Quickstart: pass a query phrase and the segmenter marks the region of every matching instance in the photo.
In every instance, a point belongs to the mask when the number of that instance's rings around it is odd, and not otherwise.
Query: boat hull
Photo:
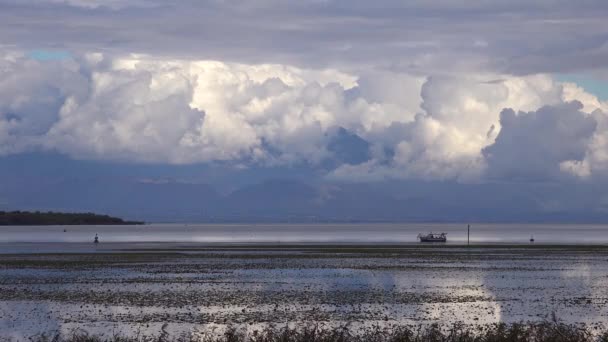
[[[447,239],[445,238],[431,238],[421,237],[420,240],[420,242],[447,242]]]

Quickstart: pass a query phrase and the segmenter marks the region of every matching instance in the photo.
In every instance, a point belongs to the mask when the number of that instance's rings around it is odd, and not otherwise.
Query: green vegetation
[[[143,224],[143,222],[131,221],[125,221],[119,218],[112,217],[107,215],[99,215],[92,213],[70,213],[48,212],[40,212],[14,211],[8,212],[0,211],[0,226],[7,225],[124,225]]]
[[[117,335],[110,337],[100,337],[81,332],[76,332],[67,336],[59,335],[43,335],[32,337],[29,341],[42,342],[52,341],[61,342],[99,342],[103,341],[124,342],[157,342],[180,341],[187,342],[192,341],[215,342],[445,342],[567,342],[577,342],[608,341],[608,332],[598,333],[593,333],[590,328],[556,322],[542,322],[536,323],[495,324],[488,326],[473,327],[458,323],[451,326],[443,327],[437,324],[416,327],[400,326],[390,328],[372,327],[360,333],[355,334],[346,327],[330,328],[320,328],[316,326],[302,326],[294,328],[268,328],[261,331],[254,331],[250,333],[229,328],[223,335],[218,336],[212,333],[203,332],[202,336],[183,335],[179,336],[172,336],[167,332],[165,323],[159,336],[148,336],[128,337]]]

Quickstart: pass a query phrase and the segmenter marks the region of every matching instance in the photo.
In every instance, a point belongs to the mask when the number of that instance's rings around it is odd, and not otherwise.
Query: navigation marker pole
[[[467,246],[469,246],[470,242],[470,224],[468,224],[467,227]]]

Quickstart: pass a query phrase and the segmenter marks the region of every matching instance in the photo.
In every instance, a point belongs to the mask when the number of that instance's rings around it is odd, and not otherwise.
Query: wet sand
[[[165,322],[172,334],[224,329],[227,325],[239,325],[254,329],[267,324],[281,325],[302,322],[330,325],[347,324],[354,326],[418,324],[463,322],[474,326],[498,322],[540,321],[550,319],[553,314],[566,322],[604,328],[608,325],[608,248],[601,246],[536,246],[494,245],[479,246],[379,245],[236,245],[132,244],[105,249],[101,245],[95,253],[0,254],[0,336],[20,338],[40,333],[69,332],[77,328],[97,334],[157,334]]]

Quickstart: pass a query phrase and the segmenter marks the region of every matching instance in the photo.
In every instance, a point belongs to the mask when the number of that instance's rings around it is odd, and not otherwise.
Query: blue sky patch
[[[590,77],[586,75],[562,74],[556,75],[556,80],[560,82],[570,82],[575,83],[586,91],[598,97],[599,100],[604,101],[608,100],[608,80],[601,80]]]
[[[35,60],[42,61],[48,61],[63,60],[71,58],[72,56],[68,51],[56,50],[33,50],[28,53],[28,57]]]

